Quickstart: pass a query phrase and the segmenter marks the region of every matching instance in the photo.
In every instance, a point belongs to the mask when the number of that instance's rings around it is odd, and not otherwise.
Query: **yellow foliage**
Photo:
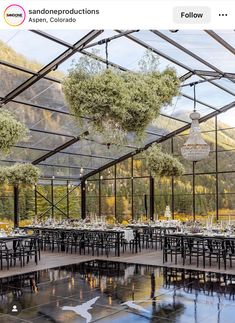
[[[140,160],[133,160],[133,165],[135,169],[139,171],[140,170],[141,170],[142,165],[142,161]]]
[[[13,221],[6,218],[1,218],[0,223],[0,228],[5,229],[8,227],[12,227],[14,226]],[[13,216],[12,217],[13,219]]]
[[[20,220],[20,227],[24,227],[28,226],[32,224],[32,218],[31,220],[29,219],[25,220]]]
[[[143,222],[148,222],[149,220],[146,215],[141,215],[139,218],[140,221]]]
[[[130,223],[128,221],[124,220],[121,222],[121,224],[126,226]]]
[[[112,208],[115,204],[115,197],[106,197],[106,203],[109,208]]]
[[[110,215],[106,216],[106,223],[109,224],[115,224],[116,220],[115,216],[113,215]]]
[[[0,56],[1,59],[15,64],[26,68],[34,71],[38,71],[42,68],[42,64],[32,60],[30,60],[23,55],[18,53],[4,42],[0,40],[1,55]],[[58,71],[54,71],[50,73],[50,76],[54,77],[63,78],[64,74]],[[20,74],[21,72],[16,70],[12,70],[11,73]],[[5,69],[7,68],[3,67],[1,67]]]

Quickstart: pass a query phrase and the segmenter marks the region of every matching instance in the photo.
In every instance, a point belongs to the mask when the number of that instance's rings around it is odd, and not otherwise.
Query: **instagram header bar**
[[[4,1],[0,3],[0,29],[7,29],[11,28],[22,29],[88,29],[92,28],[105,29],[113,29],[117,28],[128,29],[132,28],[147,29],[154,28],[169,29],[208,29],[212,28],[233,29],[235,18],[235,7],[232,1],[162,1],[154,0],[135,1],[131,0],[119,1],[112,0],[108,1],[32,1]]]

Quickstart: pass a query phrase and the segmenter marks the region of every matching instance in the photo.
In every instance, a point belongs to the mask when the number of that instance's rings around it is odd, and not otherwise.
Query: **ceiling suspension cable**
[[[109,63],[108,48],[108,44],[109,40],[107,39],[106,38],[105,45],[105,50],[106,64],[106,68],[109,69]]]

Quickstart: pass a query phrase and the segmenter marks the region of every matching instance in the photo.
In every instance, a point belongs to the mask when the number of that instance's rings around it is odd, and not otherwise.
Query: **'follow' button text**
[[[209,23],[211,18],[211,12],[210,8],[206,7],[175,7],[173,10],[173,18],[175,23],[180,23],[178,24],[187,23],[191,24],[204,23]]]

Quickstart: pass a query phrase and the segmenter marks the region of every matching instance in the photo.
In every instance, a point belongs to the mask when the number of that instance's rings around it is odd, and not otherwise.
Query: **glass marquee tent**
[[[232,213],[235,208],[233,200],[235,192],[234,176],[235,124],[234,119],[235,95],[234,31],[152,30],[117,30],[113,31],[94,30],[68,31],[10,30],[0,32],[0,107],[15,113],[18,119],[24,122],[30,129],[30,140],[19,143],[13,148],[10,155],[1,159],[1,165],[10,165],[17,162],[28,162],[38,166],[41,170],[42,176],[33,193],[24,191],[21,196],[20,213],[23,218],[28,214],[38,213],[41,217],[52,213],[56,216],[85,216],[96,209],[98,215],[114,215],[120,219],[127,217],[134,218],[144,214],[151,218],[156,214],[163,215],[166,204],[170,204],[174,215],[193,217],[215,213],[217,217]],[[168,66],[174,67],[181,82],[181,92],[179,97],[175,98],[172,105],[162,108],[160,115],[146,130],[145,140],[140,144],[130,137],[124,145],[110,144],[105,137],[89,133],[85,136],[70,114],[62,92],[62,83],[74,61],[84,55],[106,64],[105,45],[108,41],[108,64],[122,71],[129,70],[137,71],[139,61],[147,49],[158,55],[160,71]],[[189,116],[193,109],[193,92],[192,85],[197,81],[197,110],[201,116],[200,120],[203,136],[211,146],[210,160],[194,163],[183,161],[187,173],[179,180],[153,179],[145,167],[140,153],[154,142],[160,142],[165,150],[180,158],[180,148],[185,141],[190,127],[190,120]],[[2,194],[2,216],[13,208],[13,204],[7,203],[13,193],[5,190]],[[87,117],[83,115],[84,123]]]

